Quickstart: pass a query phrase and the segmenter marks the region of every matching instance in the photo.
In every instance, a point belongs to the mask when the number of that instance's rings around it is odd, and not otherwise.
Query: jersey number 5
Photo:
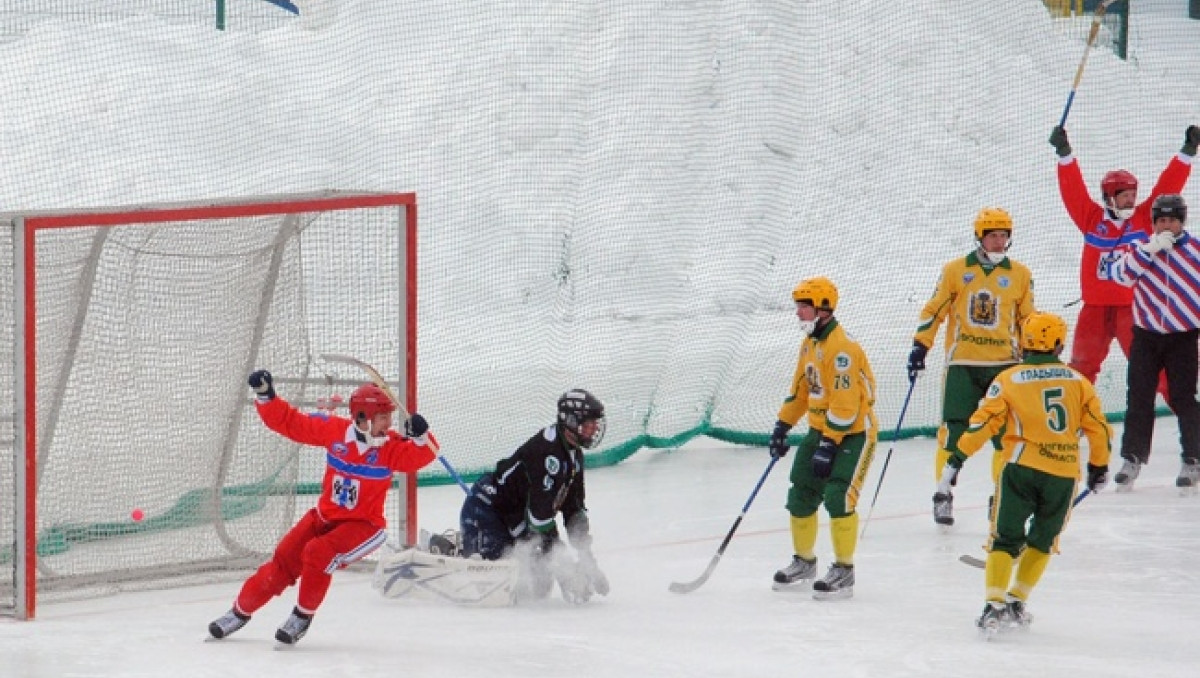
[[[1043,390],[1042,394],[1043,406],[1047,414],[1047,425],[1050,430],[1057,433],[1061,433],[1066,429],[1067,421],[1066,410],[1061,401],[1063,397],[1063,388],[1050,388]]]

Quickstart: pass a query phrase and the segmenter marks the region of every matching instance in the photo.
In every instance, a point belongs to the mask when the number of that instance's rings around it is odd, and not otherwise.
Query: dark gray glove
[[[769,442],[769,451],[772,458],[777,459],[785,457],[789,449],[787,438],[790,427],[784,421],[777,421]]]
[[[276,393],[273,387],[273,378],[270,372],[264,369],[259,369],[250,374],[248,380],[248,384],[255,393],[260,401],[270,401],[276,397]]]
[[[1200,145],[1200,128],[1195,125],[1190,125],[1185,132],[1185,141],[1180,151],[1186,155],[1195,156]]]
[[[926,369],[925,360],[929,349],[919,342],[914,341],[909,357],[907,366],[910,383],[915,381],[921,371]]]
[[[820,440],[819,444],[813,455],[812,462],[812,469],[814,477],[821,479],[825,479],[830,476],[833,468],[834,460],[838,451],[839,445],[831,439],[823,436]]]
[[[406,436],[410,438],[419,438],[429,431],[429,426],[426,419],[418,413],[413,413],[405,423],[405,428]]]
[[[1052,131],[1049,140],[1050,144],[1054,147],[1058,156],[1065,157],[1071,155],[1072,149],[1069,143],[1066,131],[1062,126],[1055,126]]]

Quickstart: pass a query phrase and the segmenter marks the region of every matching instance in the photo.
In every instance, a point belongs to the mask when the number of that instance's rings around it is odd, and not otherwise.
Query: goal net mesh
[[[353,353],[398,381],[403,357],[405,206],[358,207],[350,196],[337,209],[304,211],[303,201],[277,199],[264,205],[268,211],[285,204],[291,213],[207,218],[208,208],[191,208],[186,219],[146,223],[139,212],[103,217],[116,225],[39,229],[35,241],[37,578],[41,592],[84,585],[245,567],[259,563],[302,511],[313,505],[325,464],[322,451],[301,447],[266,429],[255,414],[245,376],[257,366],[271,369],[280,395],[307,411],[338,394],[345,399],[366,376],[331,369],[318,356],[328,352]],[[9,275],[0,279],[4,299],[13,299],[13,230],[7,226],[2,233]],[[5,306],[4,345],[14,347],[12,314],[23,310]],[[12,402],[13,366],[5,362],[2,399]],[[12,513],[0,513],[0,533],[13,536]],[[26,451],[14,448],[10,427],[5,450],[19,461]],[[6,539],[0,557],[12,565],[11,539]],[[11,490],[11,463],[0,475]],[[235,214],[245,205],[222,206]]]

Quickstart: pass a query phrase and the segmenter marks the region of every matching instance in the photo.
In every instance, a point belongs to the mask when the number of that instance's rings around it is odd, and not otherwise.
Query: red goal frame
[[[34,620],[37,609],[37,440],[36,379],[37,351],[36,245],[39,232],[58,229],[252,217],[394,206],[404,211],[404,235],[398,264],[404,279],[404,304],[398,336],[404,343],[399,386],[411,411],[417,408],[417,206],[416,193],[328,192],[312,194],[250,197],[210,202],[176,203],[146,206],[4,214],[12,229],[14,304],[14,503],[13,600],[16,619]],[[407,544],[417,542],[416,474],[405,474],[399,488],[402,499],[397,522]]]

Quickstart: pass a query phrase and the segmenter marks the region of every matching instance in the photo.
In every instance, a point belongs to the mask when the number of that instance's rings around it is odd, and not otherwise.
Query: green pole
[[[226,0],[216,0],[216,26],[217,30],[225,30],[226,22]]]

